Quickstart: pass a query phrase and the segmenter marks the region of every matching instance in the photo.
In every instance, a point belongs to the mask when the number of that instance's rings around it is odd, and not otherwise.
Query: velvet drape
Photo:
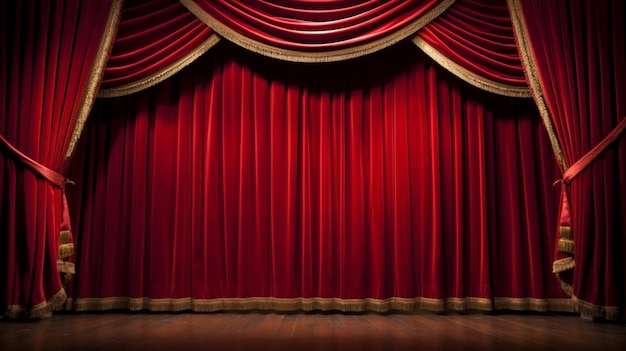
[[[125,0],[124,5],[112,50],[108,59],[100,87],[99,97],[108,97],[124,95],[145,89],[167,79],[212,47],[219,39],[214,32],[191,13],[177,0]]]
[[[221,41],[208,53],[164,83],[130,96],[98,101],[72,167],[72,177],[79,183],[70,203],[78,215],[77,264],[73,306],[78,310],[119,308],[204,311],[259,308],[285,310],[336,309],[346,311],[405,309],[456,310],[479,309],[570,310],[569,301],[550,272],[554,242],[550,234],[557,208],[558,192],[551,184],[559,172],[532,100],[501,97],[470,87],[439,68],[408,42],[356,60],[322,65],[306,65],[274,61]]]
[[[512,1],[512,8],[517,11],[520,24],[519,34],[527,40],[528,72],[530,79],[535,81],[533,86],[535,98],[553,123],[556,136],[562,146],[564,158],[569,168],[564,175],[563,194],[554,269],[564,283],[564,287],[578,302],[582,313],[593,317],[613,319],[623,317],[626,305],[626,260],[623,255],[626,250],[626,187],[623,182],[626,177],[626,138],[622,132],[626,124],[626,32],[624,22],[626,7],[621,1],[604,1],[594,2],[579,0],[575,1]],[[614,140],[603,152],[595,151],[590,155],[592,159],[587,167],[581,165],[580,160],[612,133],[616,133]]]
[[[458,81],[402,40],[411,39],[442,66],[470,84],[497,94],[527,96],[503,1],[325,2],[276,2],[272,5],[181,0],[125,1],[119,32],[116,23],[122,4],[116,1],[8,2],[0,7],[1,28],[0,219],[2,256],[0,305],[8,317],[40,317],[66,300],[59,272],[71,273],[74,244],[64,197],[65,174],[108,58],[101,96],[136,95],[100,101],[71,172],[80,182],[69,203],[80,215],[77,264],[81,270],[68,308],[91,309],[121,308],[163,310],[206,310],[250,308],[371,310],[406,309],[520,309],[574,311],[612,320],[623,316],[625,299],[624,223],[624,112],[624,6],[618,2],[508,2],[525,73],[546,129],[542,129],[529,101],[491,96]],[[212,52],[220,37],[267,57],[318,64],[297,65],[256,56],[225,43]],[[569,301],[546,274],[546,261],[552,261]],[[562,197],[557,204],[551,182],[563,177]],[[559,217],[558,241],[545,236]],[[564,172],[561,176],[553,163],[554,155]],[[173,75],[205,54],[177,77]],[[110,58],[108,43],[115,41]]]
[[[402,1],[396,0],[352,1],[305,1],[296,3],[288,1],[264,2],[242,2],[191,0],[180,0],[187,8],[210,27],[226,39],[252,51],[271,57],[298,62],[326,62],[343,60],[364,55],[383,49],[408,37],[438,16],[452,4],[455,0],[424,0]]]
[[[60,306],[66,299],[61,274],[73,274],[73,264],[66,260],[73,252],[69,217],[65,207],[63,190],[65,183],[64,173],[68,164],[67,151],[74,139],[75,124],[81,113],[88,113],[95,93],[95,87],[90,83],[100,81],[95,65],[113,1],[4,1],[0,7],[0,170],[0,308],[5,316],[15,318],[37,318]]]
[[[499,1],[456,0],[447,10],[416,33],[413,42],[440,65],[467,82],[479,88],[498,94],[515,97],[531,97],[530,93],[516,44],[515,35],[506,1]]]

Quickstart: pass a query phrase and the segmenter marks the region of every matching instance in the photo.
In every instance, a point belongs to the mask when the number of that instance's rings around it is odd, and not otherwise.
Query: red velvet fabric
[[[65,157],[85,88],[111,6],[111,0],[103,1],[4,1],[0,6],[0,70],[0,134],[14,147],[32,160],[57,173],[64,173],[66,166]],[[14,152],[3,145],[0,150],[0,307],[6,317],[40,317],[51,309],[63,303],[65,297],[57,264],[59,253],[59,238],[62,222],[62,191],[58,182],[51,183],[29,166]]]
[[[114,88],[129,84],[152,77],[168,66],[173,64],[193,51],[202,43],[215,33],[199,20],[176,0],[125,0],[122,15],[113,46],[101,84],[101,90]]]
[[[420,30],[417,34],[429,44],[448,59],[476,75],[503,84],[520,87],[528,87],[518,52],[509,12],[506,1],[496,0],[491,1],[465,0],[458,0],[440,16]]]
[[[373,41],[391,34],[415,20],[440,3],[440,0],[422,0],[406,1],[402,0],[346,1],[276,1],[272,2],[246,1],[237,2],[218,0],[193,0],[200,8],[224,26],[244,37],[273,47],[303,52],[339,50]]]
[[[124,297],[158,299],[193,298],[190,308],[203,299],[258,297],[320,297],[352,299],[400,297],[437,299],[446,307],[472,308],[471,299],[454,306],[454,298],[487,298],[497,307],[501,298],[511,306],[531,300],[549,306],[547,299],[565,297],[550,273],[554,241],[544,234],[551,230],[559,191],[550,185],[559,172],[532,100],[503,98],[467,87],[436,66],[409,42],[351,62],[316,65],[291,64],[258,56],[223,42],[178,75],[155,87],[131,96],[99,100],[73,162],[72,176],[80,186],[72,192],[79,236],[74,300],[79,309],[102,309],[120,307],[148,308],[152,305],[133,305]],[[176,301],[164,308],[176,309]]]
[[[626,116],[626,29],[624,22],[626,7],[621,1],[578,1],[525,1],[521,3],[536,66],[547,105],[567,163],[571,166],[603,140]],[[562,275],[572,287],[572,293],[581,303],[582,312],[596,317],[614,319],[624,315],[626,304],[626,267],[624,234],[626,230],[626,184],[626,136],[622,136],[579,174],[566,189],[571,205],[571,223],[575,247],[573,256],[576,266],[571,276]],[[572,256],[567,253],[556,252],[556,260]]]

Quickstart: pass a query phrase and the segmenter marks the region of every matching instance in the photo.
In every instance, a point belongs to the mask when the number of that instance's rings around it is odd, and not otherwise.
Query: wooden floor
[[[441,314],[423,313],[375,314],[309,313],[289,314],[256,312],[234,313],[107,313],[58,314],[35,322],[0,321],[0,350],[176,350],[292,350],[297,351],[320,350],[507,350],[626,350],[626,324],[588,321],[574,315],[546,314]]]

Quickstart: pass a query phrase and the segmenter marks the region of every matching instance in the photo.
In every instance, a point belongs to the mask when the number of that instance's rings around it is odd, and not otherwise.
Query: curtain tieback
[[[68,180],[61,174],[37,162],[20,151],[10,143],[0,134],[0,143],[23,163],[54,186],[60,188],[62,192],[62,215],[60,227],[60,241],[58,262],[59,272],[65,274],[65,284],[75,272],[74,265],[72,262],[65,261],[66,258],[74,254],[74,245],[71,241],[71,228],[69,214],[69,210],[65,194],[65,184],[75,184]]]
[[[571,208],[569,202],[566,187],[577,175],[594,161],[614,142],[615,142],[626,129],[626,118],[623,118],[614,129],[599,142],[596,146],[582,157],[564,172],[563,179],[555,181],[555,185],[562,182],[561,197],[561,204],[559,218],[559,236],[558,247],[559,251],[571,254],[574,254],[574,242],[572,232]]]
[[[621,134],[626,128],[626,118],[624,118],[618,124],[608,135],[591,150],[565,171],[563,178],[563,183],[569,184],[578,174],[590,164],[603,152],[614,142],[618,139]]]
[[[62,189],[67,182],[64,176],[61,174],[37,162],[20,151],[10,143],[0,134],[0,140],[10,152],[11,152],[23,163],[30,168],[36,173],[45,179],[53,185],[57,187]]]

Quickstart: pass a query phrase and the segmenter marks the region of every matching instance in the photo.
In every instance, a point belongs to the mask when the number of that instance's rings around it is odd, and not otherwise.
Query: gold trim
[[[75,271],[75,267],[74,263],[66,261],[59,259],[57,262],[58,268],[60,273],[70,274],[72,275],[76,273]]]
[[[425,40],[418,34],[411,41],[427,55],[445,69],[462,80],[480,89],[497,94],[510,97],[527,98],[532,97],[531,90],[527,87],[521,87],[500,83],[480,76],[468,70],[449,59]]]
[[[574,254],[574,247],[575,249],[574,241],[569,239],[564,239],[562,238],[558,240],[558,251],[570,254]]]
[[[583,317],[592,319],[596,319],[617,320],[625,316],[620,316],[620,310],[619,306],[601,306],[590,303],[579,299],[575,296],[573,296],[572,299],[577,304],[578,310]]]
[[[557,137],[552,123],[539,77],[529,41],[529,37],[522,12],[518,0],[507,0],[517,44],[522,64],[529,83],[531,93],[538,107],[544,126],[547,130],[554,154],[564,173],[568,167],[563,152]]]
[[[74,253],[74,244],[72,243],[68,243],[70,244],[61,244],[59,248],[59,259],[64,259],[73,255]]]
[[[191,310],[198,312],[266,310],[283,312],[304,311],[315,311],[372,312],[409,311],[424,310],[434,312],[478,310],[483,311],[491,311],[495,309],[528,310],[541,311],[570,312],[574,309],[571,299],[540,299],[498,298],[494,299],[484,298],[452,298],[436,299],[419,297],[415,298],[403,298],[395,297],[384,299],[375,299],[371,298],[359,299],[319,298],[281,298],[263,297],[239,298],[196,299],[192,298],[166,299],[153,299],[146,297],[137,298],[125,297],[109,297],[107,298],[86,298],[73,300],[73,308],[77,311],[124,309],[135,311],[146,310],[155,312]]]
[[[559,236],[560,238],[569,240],[573,240],[573,234],[570,226],[559,226]]]
[[[262,55],[282,60],[296,62],[329,62],[345,60],[358,57],[375,52],[392,45],[408,37],[436,18],[455,2],[455,0],[445,0],[414,21],[403,28],[385,37],[379,39],[372,42],[344,49],[319,52],[303,52],[279,48],[272,46],[247,38],[224,25],[207,13],[192,0],[180,0],[181,3],[192,13],[203,22],[213,29],[217,33],[228,40],[244,48]]]
[[[63,288],[49,299],[31,307],[27,307],[20,305],[7,305],[4,314],[5,317],[11,319],[38,319],[46,317],[50,312],[57,309],[64,304],[68,296]]]
[[[533,311],[540,312],[577,312],[577,308],[571,299],[567,298],[549,299],[525,298],[494,298],[494,309],[497,310]]]
[[[65,157],[66,160],[70,159],[80,137],[96,96],[97,90],[103,75],[104,71],[121,16],[123,5],[123,0],[114,0],[111,7],[100,44],[99,48],[92,66],[81,101],[77,117]]]
[[[574,257],[567,257],[554,261],[553,264],[553,273],[558,273],[566,271],[575,268],[575,262],[573,258]]]
[[[123,96],[138,92],[156,85],[171,77],[187,66],[214,46],[220,39],[216,34],[212,34],[211,36],[195,49],[193,51],[177,61],[157,72],[147,77],[141,79],[137,81],[116,87],[105,89],[101,89],[98,94],[98,98],[106,98]]]
[[[67,244],[71,243],[71,231],[69,230],[62,230],[60,233],[60,244]]]

